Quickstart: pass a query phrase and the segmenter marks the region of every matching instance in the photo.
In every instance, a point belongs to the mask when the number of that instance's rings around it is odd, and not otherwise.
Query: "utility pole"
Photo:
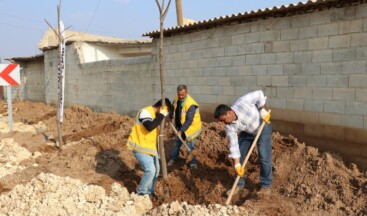
[[[182,1],[180,0],[176,0],[176,6],[177,22],[178,26],[179,26],[183,25],[183,21],[182,6]]]

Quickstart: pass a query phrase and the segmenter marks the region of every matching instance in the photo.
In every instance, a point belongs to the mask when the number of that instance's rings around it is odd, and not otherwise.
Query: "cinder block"
[[[354,88],[333,88],[333,98],[331,99],[335,100],[352,101],[354,101],[356,97],[356,92]]]
[[[302,86],[306,86],[307,84],[307,80],[306,76],[302,75],[295,75],[293,76],[289,76],[288,81],[289,79],[289,86],[298,86],[296,87]]]
[[[257,85],[260,86],[270,86],[272,81],[271,76],[257,76]]]
[[[244,35],[240,34],[241,35],[234,35],[231,37],[227,37],[230,38],[231,38],[232,44],[233,45],[240,45],[244,43],[245,39]]]
[[[268,98],[275,97],[276,97],[276,89],[278,88],[274,87],[271,87],[271,86],[269,87],[265,87],[265,89],[264,93]]]
[[[338,48],[349,47],[350,45],[350,35],[340,35],[336,36],[331,36],[329,39],[329,48]]]
[[[237,66],[244,65],[244,64],[246,61],[246,56],[244,55],[236,55],[238,56],[228,57],[232,59],[232,62],[233,66]]]
[[[235,95],[235,87],[233,86],[223,86],[223,95],[227,95],[225,96],[230,95]]]
[[[349,78],[349,87],[356,87],[367,88],[367,81],[366,83],[367,78],[367,74],[359,74],[355,75],[350,75]]]
[[[321,74],[341,74],[342,68],[341,62],[331,62],[329,63],[325,63],[321,64]]]
[[[277,87],[277,97],[282,98],[293,98],[294,96],[294,89],[291,87]]]
[[[229,47],[225,47],[224,55],[227,56],[233,56],[237,55],[237,46],[227,46]]]
[[[240,97],[244,95],[249,92],[249,87],[247,86],[236,86],[235,89],[236,93],[235,96],[238,97]],[[234,100],[239,99],[237,98]]]
[[[306,76],[307,78],[307,86],[314,87],[321,86],[319,87],[323,86],[326,86],[326,75],[308,75]]]
[[[250,54],[252,53],[252,44],[240,44],[242,45],[238,45],[237,50],[237,52],[239,55]]]
[[[363,18],[367,17],[367,5],[365,4],[361,4],[363,5],[359,5],[356,9],[356,18]]]
[[[340,114],[328,113],[319,113],[319,124],[328,125],[340,126],[340,116],[341,116]]]
[[[364,115],[367,115],[367,102],[348,101],[347,101],[346,104],[346,114]]]
[[[256,84],[256,76],[233,76],[231,77],[230,78],[230,84],[233,85],[237,85],[241,86],[241,85],[249,87],[247,86],[255,86]]]
[[[290,51],[298,51],[307,50],[308,48],[308,39],[304,39],[300,40],[294,40],[290,41]]]
[[[223,93],[223,87],[221,86],[211,86],[211,94],[214,95],[222,95]]]
[[[367,44],[367,33],[355,33],[357,34],[352,34],[351,37],[351,46],[366,46]]]
[[[327,75],[326,78],[326,86],[331,87],[348,87],[349,81],[349,77],[346,75]]]
[[[288,86],[288,76],[272,76],[272,85],[275,86]]]
[[[299,39],[312,38],[317,37],[317,34],[318,30],[317,26],[307,26],[309,27],[300,28],[299,31]]]
[[[255,75],[265,75],[267,71],[267,66],[265,65],[252,65],[252,74]]]
[[[283,109],[280,109],[271,107],[272,112],[271,113],[271,118],[273,121],[276,120],[282,120],[283,118]],[[267,105],[268,107],[268,104]]]
[[[364,147],[365,146],[365,142],[367,139],[367,135],[366,130],[359,129],[347,128],[346,129],[346,136],[345,140],[351,142],[358,143],[362,143]],[[362,148],[361,149],[362,145],[361,147],[357,148],[359,147],[355,148],[360,152]]]
[[[367,129],[367,116],[365,116],[364,119],[364,129]]]
[[[270,30],[266,31],[260,32],[260,41],[275,41],[280,39],[280,30]]]
[[[226,36],[224,37],[220,37],[219,40],[219,46],[222,47],[226,47],[234,45],[232,44],[232,40],[233,36],[232,37],[228,37]],[[242,39],[244,43],[244,39],[242,34]]]
[[[284,98],[271,97],[273,98],[268,98],[267,103],[268,104],[270,105],[268,106],[272,108],[285,109],[286,105],[286,99]]]
[[[301,64],[285,64],[284,67],[284,74],[287,75],[299,74],[303,71],[302,70]]]
[[[315,125],[305,125],[304,130],[305,135],[308,136],[317,137],[325,139],[325,138],[329,139],[338,140],[344,140],[345,135],[345,131],[344,128],[337,126],[316,125]]]
[[[290,42],[288,41],[274,41],[273,44],[273,52],[289,52],[290,46]]]
[[[332,50],[314,50],[312,53],[312,62],[327,62],[332,61]]]
[[[356,89],[356,100],[358,101],[362,101],[366,102],[367,100],[367,90],[366,88],[364,89]]]
[[[305,99],[312,99],[312,88],[306,87],[295,87],[294,90],[294,98]]]
[[[233,61],[233,57],[223,57],[219,59],[220,63],[220,66],[224,67],[229,66],[230,66],[234,65]],[[241,65],[243,65],[243,64],[245,61],[245,56],[243,56],[243,60]]]
[[[367,19],[366,17],[363,21],[363,31],[365,31],[366,33],[367,29]]]
[[[284,53],[277,53],[277,61],[278,65],[280,62],[281,64],[288,63],[293,63],[293,53],[291,52],[288,52]]]
[[[331,100],[332,98],[332,89],[330,88],[314,87],[313,90],[313,99],[327,100]]]
[[[364,74],[366,71],[366,61],[352,61],[348,62],[343,62],[342,65],[342,73],[345,74]]]
[[[320,64],[316,63],[311,64],[307,63],[303,64],[302,65],[302,74],[310,75],[313,74],[320,74],[321,67]]]
[[[347,127],[350,128],[356,128],[363,129],[364,127],[364,121],[363,116],[359,115],[344,115],[340,117],[341,126]]]
[[[200,89],[200,94],[204,94],[207,95],[211,94],[211,86],[201,86]]]
[[[300,52],[295,52],[294,55],[294,63],[300,63],[311,62],[312,60],[312,52],[310,51],[298,51]]]
[[[291,19],[291,27],[302,27],[309,26],[310,24],[310,15],[308,14],[301,14],[303,15],[292,16]]]
[[[327,11],[323,12],[312,13],[310,16],[310,24],[313,25],[327,24],[331,22],[331,14]]]
[[[339,28],[338,23],[329,23],[331,24],[318,25],[318,36],[324,36],[337,35],[338,33]]]
[[[270,75],[283,75],[283,65],[268,65],[267,68],[267,74]]]
[[[289,29],[282,29],[281,32],[281,40],[291,40],[296,39],[298,38],[298,34],[299,30],[298,28],[293,28]]]
[[[328,37],[320,37],[316,38],[312,38],[308,39],[308,49],[311,50],[327,49],[328,47]]]
[[[363,60],[367,59],[367,47],[357,47],[356,50],[356,60]]]
[[[283,120],[289,122],[299,122],[300,120],[300,111],[298,110],[290,110],[288,109],[284,111],[283,116]]]
[[[276,53],[266,53],[264,54],[260,54],[261,56],[261,64],[272,64],[276,63]]]
[[[252,43],[251,46],[251,53],[255,54],[258,53],[264,53],[265,49],[265,47],[264,43]]]
[[[344,34],[353,33],[358,33],[363,31],[363,20],[361,19],[357,19],[359,20],[344,21],[339,23],[339,33],[340,35]]]
[[[300,123],[304,123],[305,125],[306,126],[310,124],[318,124],[318,120],[319,116],[318,112],[312,112],[300,111]]]
[[[251,65],[256,64],[260,64],[261,56],[260,54],[253,54],[249,55],[246,55],[246,64]]]
[[[354,48],[348,48],[344,49],[333,49],[333,61],[342,61],[355,60],[356,56],[356,49]]]
[[[304,104],[304,100],[302,99],[293,99],[287,98],[286,101],[286,107],[287,109],[298,110],[303,110]]]
[[[258,32],[252,32],[250,33],[246,33],[245,36],[245,43],[252,43],[259,42],[260,40],[260,33]]]
[[[290,17],[284,17],[279,19],[273,18],[275,19],[270,19],[269,22],[273,25],[269,26],[268,25],[268,29],[272,28],[277,29],[289,29],[290,27]]]
[[[337,113],[345,113],[345,109],[346,103],[345,101],[324,101],[324,112]]]
[[[252,73],[252,67],[251,65],[247,66],[247,65],[245,66],[240,66],[238,69],[238,75],[251,75]]]

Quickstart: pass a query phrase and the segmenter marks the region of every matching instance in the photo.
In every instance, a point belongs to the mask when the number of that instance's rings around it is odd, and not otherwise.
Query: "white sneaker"
[[[197,169],[197,164],[190,164],[190,168],[195,169]]]
[[[167,166],[171,166],[176,162],[172,159],[171,158],[167,165]]]

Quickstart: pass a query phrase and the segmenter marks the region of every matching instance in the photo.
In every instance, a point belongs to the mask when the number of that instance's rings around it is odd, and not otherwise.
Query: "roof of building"
[[[254,11],[250,11],[242,13],[227,15],[205,20],[187,24],[180,26],[176,26],[164,29],[164,36],[168,37],[178,33],[186,33],[220,26],[227,25],[231,23],[240,23],[251,22],[260,19],[275,17],[282,17],[313,12],[315,11],[327,9],[335,7],[340,7],[344,5],[348,5],[361,4],[362,2],[366,2],[366,0],[307,0],[309,1],[295,3],[293,4],[278,6],[271,7]],[[160,35],[160,30],[153,31],[143,34],[143,36],[148,36],[152,38],[158,38]]]
[[[90,34],[85,33],[66,30],[65,35],[67,39],[67,43],[77,42],[77,41],[93,43],[105,44],[126,45],[150,44],[152,40],[126,40],[114,37],[110,37]],[[45,33],[38,45],[39,50],[48,50],[57,47],[58,43],[58,41],[55,33],[50,27]]]
[[[16,57],[8,58],[4,59],[12,62],[27,62],[37,60],[43,60],[44,58],[44,54],[39,54],[37,55],[30,56],[24,57]]]

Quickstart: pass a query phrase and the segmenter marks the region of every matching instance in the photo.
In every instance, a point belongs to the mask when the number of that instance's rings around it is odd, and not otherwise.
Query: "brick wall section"
[[[158,77],[154,76],[153,57],[142,57],[120,60],[109,60],[90,63],[79,64],[79,60],[77,50],[73,45],[69,45],[67,49],[65,88],[65,105],[79,104],[91,107],[93,110],[101,112],[117,112],[121,114],[128,114],[132,116],[140,109],[148,105],[153,104],[155,97],[154,91],[156,93],[154,82]],[[55,65],[57,61],[57,54],[56,50],[46,51],[45,59],[46,77],[45,81],[46,89],[46,103],[56,104],[57,99],[57,73]]]
[[[23,76],[25,76],[27,80],[24,86],[23,95],[24,98],[32,101],[44,102],[45,100],[45,84],[44,86],[45,79],[44,66],[43,61],[36,61],[34,62],[30,62],[25,64],[25,65],[21,64],[24,68],[24,72]]]
[[[334,136],[344,145],[335,148],[329,143],[326,149],[335,149],[344,153],[349,159],[358,157],[359,162],[364,161],[367,165],[367,77],[366,65],[367,54],[367,4],[328,10],[289,17],[262,20],[178,35],[166,38],[165,43],[167,85],[168,95],[174,95],[177,84],[184,83],[189,86],[189,91],[201,105],[201,110],[204,120],[213,120],[213,111],[219,103],[232,104],[237,98],[250,91],[258,89],[262,89],[268,97],[268,106],[273,109],[274,128],[283,132],[294,133],[307,137],[320,138]],[[356,143],[354,152],[350,151],[351,143]],[[334,135],[342,130],[338,129],[343,128],[342,135]],[[335,132],[329,128],[338,128]]]

